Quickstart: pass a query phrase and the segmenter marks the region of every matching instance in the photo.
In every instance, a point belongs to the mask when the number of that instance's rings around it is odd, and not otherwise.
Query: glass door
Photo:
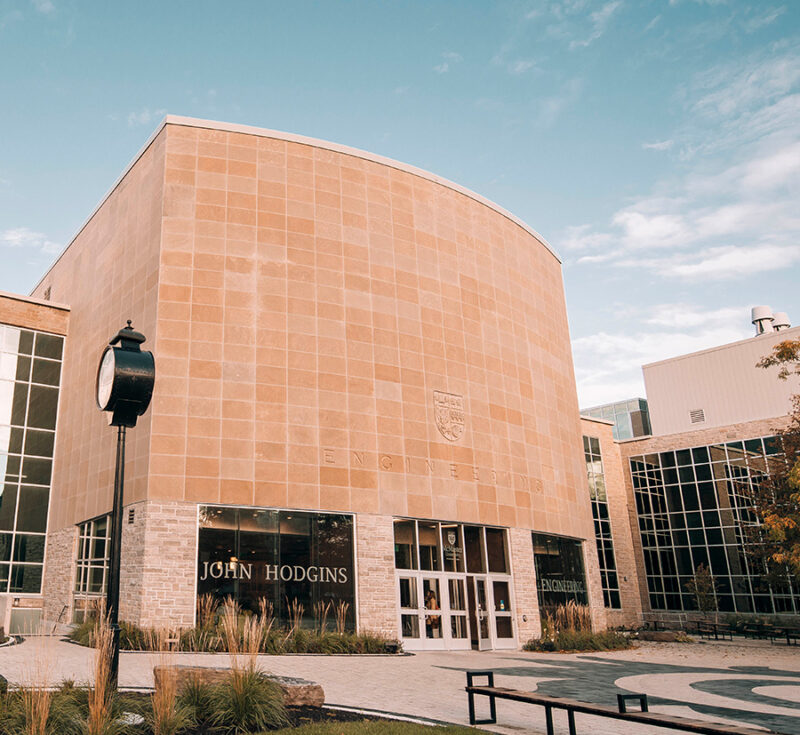
[[[487,594],[487,581],[485,577],[476,577],[471,578],[474,586],[474,602],[475,606],[474,615],[477,636],[473,635],[473,648],[477,642],[477,650],[488,650],[493,648],[491,622],[491,611],[488,603]]]

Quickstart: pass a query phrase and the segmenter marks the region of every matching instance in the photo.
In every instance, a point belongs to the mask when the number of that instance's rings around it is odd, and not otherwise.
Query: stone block
[[[177,690],[179,691],[190,682],[194,682],[212,685],[222,682],[231,675],[231,668],[188,666],[158,666],[153,668],[154,678],[154,685],[157,691],[161,685],[165,676],[175,676],[177,680]],[[304,706],[321,707],[325,702],[323,686],[310,681],[293,677],[273,676],[265,674],[266,678],[278,684],[283,692],[285,706]]]

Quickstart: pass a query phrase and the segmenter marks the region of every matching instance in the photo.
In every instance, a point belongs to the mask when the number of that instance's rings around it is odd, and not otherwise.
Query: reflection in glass
[[[493,583],[493,590],[495,610],[498,611],[510,611],[511,609],[509,590],[509,584],[505,581],[495,581]]]
[[[416,579],[402,578],[399,579],[400,601],[401,608],[418,609],[417,590]]]
[[[452,615],[450,619],[451,621],[451,637],[455,639],[466,639],[468,635],[467,619],[466,616],[460,615]]]
[[[450,610],[466,610],[466,603],[464,589],[464,579],[449,579],[448,583],[449,598]]]
[[[513,638],[512,621],[510,616],[496,616],[496,633],[498,638],[505,638],[503,639]]]
[[[416,550],[415,521],[395,519],[394,524],[395,566],[398,569],[417,569],[416,559],[417,555]]]
[[[485,529],[489,572],[500,573],[507,573],[507,567],[505,543],[505,533],[504,529],[488,528]]]
[[[419,638],[419,617],[416,615],[402,615],[401,618],[402,637],[407,638]]]
[[[485,572],[483,543],[483,528],[474,526],[464,526],[463,529],[464,536],[467,571],[471,573],[481,573]]]
[[[420,561],[420,569],[427,571],[439,571],[440,568],[439,561],[440,556],[438,543],[439,535],[439,523],[425,522],[419,521],[418,526],[419,549]]]
[[[443,553],[443,559],[444,571],[453,572],[464,572],[464,560],[462,535],[460,525],[456,524],[449,524],[441,523],[441,537]]]

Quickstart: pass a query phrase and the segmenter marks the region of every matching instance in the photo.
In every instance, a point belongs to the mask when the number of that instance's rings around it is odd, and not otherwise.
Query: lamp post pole
[[[106,607],[112,640],[111,647],[110,677],[113,687],[116,688],[118,679],[120,630],[119,622],[120,571],[123,509],[126,427],[120,424],[117,433],[117,443],[113,506],[111,520],[111,539],[109,573],[107,584]]]
[[[109,414],[109,424],[117,427],[117,440],[113,504],[111,518],[110,558],[106,594],[106,612],[111,633],[110,678],[112,688],[117,689],[119,662],[119,606],[120,588],[126,429],[136,427],[137,418],[143,414],[150,404],[155,378],[155,363],[151,352],[141,350],[140,346],[146,339],[144,335],[134,330],[129,319],[127,326],[123,327],[104,350],[98,370],[96,388],[96,398],[98,407]]]

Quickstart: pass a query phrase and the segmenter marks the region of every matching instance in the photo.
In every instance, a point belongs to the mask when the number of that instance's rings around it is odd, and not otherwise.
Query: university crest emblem
[[[457,441],[463,433],[465,420],[463,396],[434,390],[434,402],[436,426],[442,435],[450,441]]]

